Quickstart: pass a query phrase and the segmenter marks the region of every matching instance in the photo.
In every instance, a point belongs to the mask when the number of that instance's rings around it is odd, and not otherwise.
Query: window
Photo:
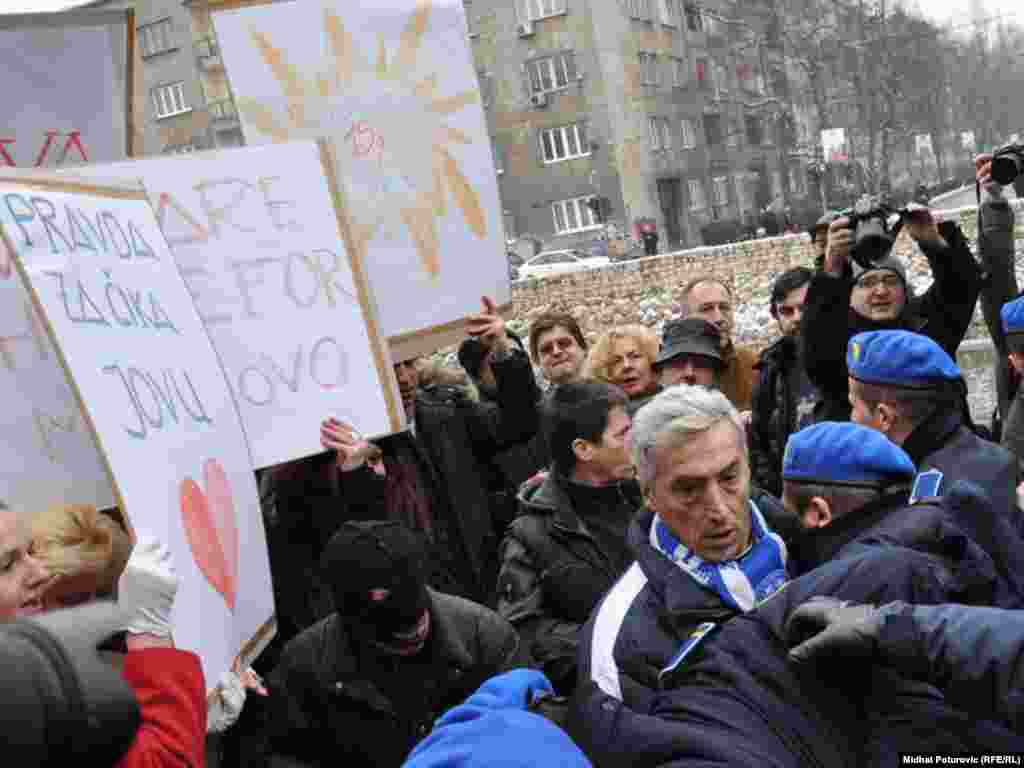
[[[548,17],[566,13],[566,0],[520,0],[519,8],[521,15],[521,20],[526,21],[536,21]]]
[[[682,146],[687,149],[691,149],[697,147],[696,131],[693,120],[684,118],[681,122]]]
[[[670,149],[672,145],[670,125],[668,118],[656,117],[649,117],[649,129],[651,149],[657,151]]]
[[[741,215],[749,211],[752,205],[749,183],[746,174],[739,173],[734,176],[737,195],[737,200],[739,211]]]
[[[706,207],[703,184],[699,179],[688,179],[689,205],[690,210],[700,210]]]
[[[685,63],[684,59],[677,57],[669,57],[669,65],[671,72],[671,80],[673,87],[684,87],[686,83],[686,78]]]
[[[158,119],[192,111],[185,98],[183,81],[159,86],[152,90],[156,117]]]
[[[138,28],[138,38],[142,57],[147,57],[171,50],[176,47],[173,41],[173,33],[172,22],[169,17]]]
[[[739,128],[732,118],[728,118],[725,122],[726,129],[726,142],[727,146],[735,148],[740,146],[740,137],[742,129]]]
[[[550,57],[535,60],[527,64],[530,80],[530,86],[533,93],[542,93],[551,92],[565,88],[573,81],[577,79],[577,71],[574,52],[569,51]]]
[[[691,31],[703,31],[703,26],[702,19],[700,11],[696,4],[687,2],[683,5],[686,18],[687,29]]]
[[[717,62],[712,62],[712,83],[716,97],[720,97],[729,93],[729,84],[725,67]]]
[[[790,193],[798,196],[806,194],[805,179],[805,175],[801,167],[794,166],[789,169],[789,185]]]
[[[752,146],[760,146],[764,141],[762,122],[757,116],[745,116],[745,128],[747,143]]]
[[[676,13],[675,15],[676,0],[656,0],[660,23],[666,26],[677,26]]]
[[[640,65],[640,69],[641,85],[658,85],[659,81],[657,67],[657,56],[652,53],[639,53]]]
[[[628,8],[628,12],[631,18],[650,21],[651,19],[651,10],[650,6],[651,0],[626,0]]]
[[[713,146],[723,143],[722,119],[720,115],[716,114],[706,114],[704,118],[705,139],[707,144]]]
[[[555,202],[552,206],[556,233],[561,234],[581,231],[588,229],[598,228],[602,226],[598,216],[588,204],[594,196],[588,196]]]
[[[581,122],[560,127],[542,130],[540,134],[543,156],[545,164],[549,164],[572,158],[587,156],[591,151],[587,136],[586,123]]]
[[[729,176],[719,176],[712,179],[714,205],[719,206],[727,205],[729,201]]]

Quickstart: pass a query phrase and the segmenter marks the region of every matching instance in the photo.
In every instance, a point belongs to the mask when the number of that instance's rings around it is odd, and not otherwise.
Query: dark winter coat
[[[429,733],[435,720],[447,709],[460,703],[487,679],[515,665],[519,640],[511,626],[489,609],[461,598],[429,591],[432,635],[420,661],[393,660],[394,667],[409,675],[408,686],[420,705],[411,710],[407,704],[387,697],[373,672],[388,662],[371,658],[352,634],[350,626],[335,613],[303,632],[286,646],[279,664],[267,679],[268,696],[260,729],[254,727],[243,765],[262,766],[274,755],[290,758],[308,766],[338,765],[397,768],[419,740]]]
[[[562,478],[552,470],[540,486],[523,489],[520,494],[521,512],[509,529],[502,544],[497,611],[516,627],[531,666],[543,671],[560,693],[568,694],[575,685],[575,665],[579,630],[601,598],[623,573],[617,559],[604,550],[572,503]],[[627,481],[607,490],[620,494],[624,511],[630,510],[629,518],[643,505],[641,493],[635,481]]]
[[[921,249],[927,258],[935,281],[922,297],[911,297],[909,289],[903,315],[894,322],[882,324],[868,320],[851,309],[850,302],[853,280],[850,273],[838,278],[819,271],[813,277],[808,290],[801,327],[804,358],[809,377],[818,390],[821,399],[816,420],[849,421],[850,411],[846,357],[848,342],[856,333],[880,330],[908,330],[928,336],[938,344],[953,358],[970,325],[981,284],[981,272],[959,227],[950,221],[937,225],[948,246],[942,247],[922,242]]]
[[[859,766],[867,727],[858,708],[864,692],[864,675],[851,675],[839,684],[823,687],[815,676],[803,676],[787,662],[784,626],[790,612],[813,595],[823,594],[872,604],[900,594],[922,603],[968,599],[984,592],[976,571],[954,553],[945,556],[894,547],[876,547],[826,564],[791,583],[751,613],[735,616],[710,592],[653,549],[646,536],[652,515],[640,514],[630,535],[637,550],[637,561],[610,592],[583,630],[579,659],[581,673],[569,732],[597,766],[828,766]],[[676,653],[701,621],[719,623],[695,655],[669,669]]]

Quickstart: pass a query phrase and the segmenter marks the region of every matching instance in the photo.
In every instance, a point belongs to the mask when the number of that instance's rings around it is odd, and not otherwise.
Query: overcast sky
[[[911,7],[917,7],[925,14],[940,22],[947,22],[954,16],[958,17],[954,23],[959,24],[970,21],[969,0],[906,0],[906,4]],[[1015,20],[1020,24],[1024,24],[1024,5],[1018,0],[982,0],[984,11],[986,17],[1003,15],[1007,16],[1009,21]]]

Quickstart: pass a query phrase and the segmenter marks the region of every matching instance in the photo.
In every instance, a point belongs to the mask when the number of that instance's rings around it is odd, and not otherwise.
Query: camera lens
[[[1015,154],[1008,153],[1006,154],[998,155],[993,158],[991,166],[991,174],[994,181],[1002,185],[1007,185],[1013,183],[1016,178],[1021,174],[1021,159]]]
[[[895,241],[894,237],[886,231],[883,219],[874,216],[858,221],[855,231],[854,243],[852,251],[852,257],[863,266],[870,265],[887,256],[890,252]]]

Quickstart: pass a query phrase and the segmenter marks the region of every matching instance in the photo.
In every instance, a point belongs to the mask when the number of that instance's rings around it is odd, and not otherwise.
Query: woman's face
[[[98,591],[98,582],[96,574],[90,573],[84,573],[71,576],[59,576],[55,582],[44,594],[42,599],[44,611],[48,611],[77,606],[95,599]]]

